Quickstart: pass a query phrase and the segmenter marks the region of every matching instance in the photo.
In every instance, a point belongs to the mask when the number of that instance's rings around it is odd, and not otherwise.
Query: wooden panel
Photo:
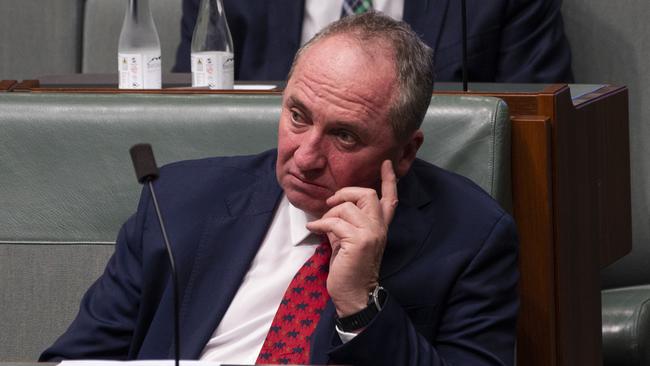
[[[39,86],[39,81],[37,80],[24,80],[20,82],[14,87],[13,91],[20,92],[30,92],[32,88],[35,88]]]
[[[537,104],[537,97],[529,95],[500,95],[496,96],[504,100],[508,106],[511,116],[524,115],[539,115],[538,110],[539,108]]]
[[[0,92],[4,92],[11,91],[12,87],[17,83],[15,80],[1,80],[0,83]]]
[[[259,83],[247,81],[238,81],[238,90],[211,90],[207,87],[195,88],[190,87],[191,81],[190,74],[172,74],[162,74],[163,89],[117,89],[117,74],[86,74],[52,75],[43,76],[36,80],[24,80],[18,84],[16,91],[27,92],[52,93],[70,93],[135,94],[254,94],[279,92],[284,82],[280,82],[271,84],[265,83],[266,89],[258,89]],[[251,85],[251,89],[243,89],[247,85]]]
[[[580,98],[574,107],[568,87],[555,85],[537,94],[480,93],[502,98],[508,103],[513,121],[513,194],[519,208],[514,213],[520,232],[521,251],[520,268],[522,273],[521,286],[522,302],[518,340],[518,356],[519,364],[532,365],[601,365],[602,361],[600,282],[599,269],[626,254],[631,249],[631,226],[627,92],[625,88],[608,86]],[[524,139],[522,120],[535,120],[525,114],[535,114],[537,119],[549,121],[552,127],[545,154],[531,144],[541,147],[543,143],[534,138],[548,138],[548,134],[530,128],[531,136]],[[518,161],[525,148],[540,152],[530,164],[541,163],[550,167],[550,172],[534,182],[525,177],[532,173]],[[541,196],[523,196],[522,189],[550,198],[551,214],[540,214],[534,204],[528,202]],[[541,225],[526,223],[532,214]],[[550,217],[552,229],[546,231],[545,220]],[[542,286],[548,279],[552,287]],[[537,186],[546,185],[546,191]],[[540,237],[551,232],[552,236]]]
[[[552,198],[551,183],[551,158],[550,153],[551,131],[549,118],[541,116],[514,116],[512,120],[512,151],[513,209],[515,219],[517,223],[520,242],[519,264],[520,272],[520,298],[521,302],[517,340],[517,364],[522,365],[556,366],[555,289]]]
[[[579,105],[575,112],[583,121],[583,128],[591,131],[592,147],[586,163],[590,166],[590,181],[595,191],[596,207],[598,214],[594,219],[596,221],[592,229],[596,230],[597,239],[600,244],[600,267],[603,268],[630,252],[632,248],[631,215],[631,200],[630,163],[628,121],[628,90],[623,88],[605,87],[597,94],[591,95],[589,99]]]
[[[248,95],[253,94],[281,94],[281,91],[273,90],[259,90],[249,89],[227,90],[219,90],[184,88],[174,89],[126,89],[104,88],[51,88],[53,87],[44,88],[30,87],[32,88],[20,89],[16,88],[16,91],[28,91],[34,93],[71,93],[94,94],[230,94],[244,94]]]
[[[561,363],[567,365],[583,364],[602,365],[600,267],[629,252],[631,245],[631,220],[627,92],[623,87],[602,91],[602,95],[593,97],[588,101],[582,101],[578,109],[574,108],[568,92],[560,93],[556,96],[553,124],[554,203],[556,256],[556,273],[558,304],[558,346]]]

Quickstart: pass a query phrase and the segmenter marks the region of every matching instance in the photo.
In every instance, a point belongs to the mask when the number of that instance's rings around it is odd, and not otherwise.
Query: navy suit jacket
[[[560,10],[561,0],[467,0],[468,18],[468,38],[469,80],[475,82],[519,82],[536,83],[573,82],[570,49],[564,34]],[[235,56],[235,79],[240,80],[285,80],[294,56],[300,45],[304,5],[303,0],[223,0],[228,23],[233,37]],[[460,81],[462,76],[461,57],[461,8],[459,0],[405,0],[403,18],[434,51],[436,81]],[[183,0],[183,15],[181,29],[181,43],[177,51],[174,72],[190,72],[190,45],[200,0]]]
[[[400,180],[398,187],[399,202],[389,233],[379,281],[390,292],[384,308],[364,331],[348,343],[342,345],[334,326],[335,309],[330,299],[312,338],[310,361],[315,364],[333,363],[367,365],[441,365],[444,361],[459,365],[512,365],[518,304],[517,242],[513,220],[486,193],[466,179],[416,159],[411,171]],[[176,163],[163,168],[155,185],[177,262],[180,286],[182,358],[191,359],[198,357],[228,308],[264,237],[282,193],[275,176],[275,149],[256,156],[206,159]],[[105,271],[84,296],[79,313],[69,328],[41,357],[41,362],[64,358],[151,359],[170,358],[173,354],[173,301],[168,262],[149,194],[144,190],[136,215],[126,222],[119,234],[115,251]]]

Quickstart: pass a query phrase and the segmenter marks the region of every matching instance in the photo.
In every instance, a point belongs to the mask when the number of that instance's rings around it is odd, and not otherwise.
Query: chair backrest
[[[177,160],[208,156],[254,153],[276,146],[276,128],[280,110],[280,95],[131,95],[31,94],[7,93],[0,95],[0,250],[0,288],[4,289],[0,302],[0,353],[1,361],[31,361],[64,330],[76,313],[82,293],[101,272],[112,251],[114,239],[121,223],[135,210],[140,188],[136,181],[128,154],[129,147],[138,142],[152,142],[159,165]],[[506,104],[496,98],[437,95],[433,99],[424,123],[425,143],[420,152],[420,157],[471,178],[506,206],[510,205],[510,127]]]

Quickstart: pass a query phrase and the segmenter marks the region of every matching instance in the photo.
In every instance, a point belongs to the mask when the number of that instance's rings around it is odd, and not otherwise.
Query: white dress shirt
[[[235,364],[254,364],[260,351],[285,291],[295,274],[309,257],[311,257],[320,242],[320,238],[310,233],[305,226],[311,218],[304,212],[291,205],[285,195],[281,200],[271,224],[258,252],[223,318],[202,352],[200,359]]]
[[[330,23],[340,18],[343,0],[305,0],[305,8],[303,22],[301,41],[301,46],[315,35],[319,31]],[[404,4],[404,0],[373,0],[373,7],[376,11],[380,11],[397,20],[402,20]]]

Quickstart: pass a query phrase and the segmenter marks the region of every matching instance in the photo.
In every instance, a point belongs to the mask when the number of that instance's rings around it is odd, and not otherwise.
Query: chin
[[[298,192],[285,192],[287,198],[292,205],[301,210],[314,217],[319,218],[326,212],[327,212],[328,208],[324,201],[316,200],[312,198],[304,196],[304,195]]]

